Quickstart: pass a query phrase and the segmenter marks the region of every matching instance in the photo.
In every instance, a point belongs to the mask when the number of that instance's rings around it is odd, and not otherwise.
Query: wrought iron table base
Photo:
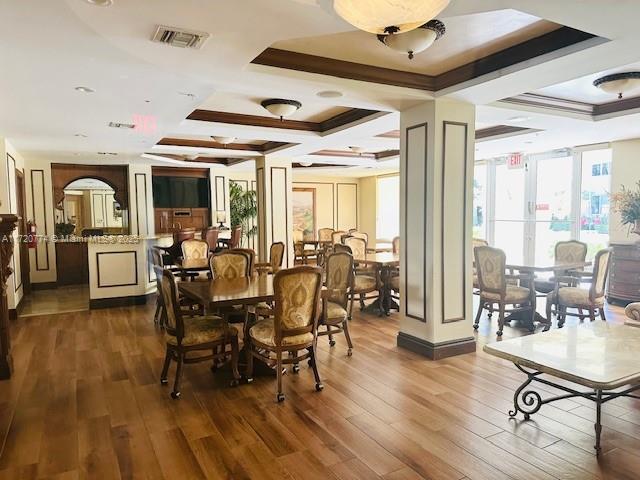
[[[516,391],[514,395],[514,410],[509,411],[510,418],[514,418],[519,412],[523,414],[525,420],[529,420],[530,416],[538,412],[543,405],[556,401],[571,398],[580,397],[588,399],[596,403],[596,422],[594,426],[596,437],[595,449],[598,456],[601,451],[600,440],[602,428],[601,419],[601,408],[604,403],[619,397],[627,397],[640,399],[640,396],[631,393],[640,389],[640,385],[631,386],[621,391],[610,391],[594,389],[594,390],[581,392],[539,377],[544,372],[534,371],[529,371],[515,363],[513,364],[522,372],[527,375],[527,379]],[[537,382],[562,390],[568,393],[543,399],[539,393],[534,390],[525,390],[532,382]]]

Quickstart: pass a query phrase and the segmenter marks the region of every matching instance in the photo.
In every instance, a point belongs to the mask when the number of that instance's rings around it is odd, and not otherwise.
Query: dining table
[[[576,261],[562,264],[526,262],[512,263],[507,263],[506,269],[510,271],[517,271],[526,276],[525,285],[530,291],[530,300],[534,311],[533,315],[527,311],[519,311],[512,313],[505,318],[505,323],[508,324],[513,321],[518,322],[526,328],[533,332],[537,323],[545,325],[544,330],[548,330],[551,325],[551,319],[548,319],[536,311],[537,296],[535,288],[535,284],[536,274],[541,274],[550,273],[553,277],[562,272],[582,269],[591,265],[591,262],[585,261]]]
[[[366,255],[354,257],[354,261],[356,264],[373,267],[380,275],[381,280],[379,290],[379,294],[375,301],[369,305],[365,307],[365,311],[371,313],[375,313],[380,316],[389,315],[391,309],[399,310],[399,306],[392,297],[389,281],[393,273],[399,266],[400,262],[400,258],[397,253],[389,252],[380,252],[376,253],[367,253]]]

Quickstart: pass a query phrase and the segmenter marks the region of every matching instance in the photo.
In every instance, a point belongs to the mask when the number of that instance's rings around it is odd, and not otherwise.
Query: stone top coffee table
[[[526,421],[545,404],[558,400],[575,397],[583,397],[595,402],[597,409],[595,429],[596,437],[595,450],[600,454],[601,414],[601,404],[622,396],[640,399],[638,395],[632,393],[640,388],[640,362],[637,357],[640,350],[640,328],[623,325],[612,325],[602,322],[589,325],[570,327],[485,345],[484,351],[489,354],[513,362],[518,369],[527,375],[527,379],[514,393],[514,409],[508,413],[513,418],[521,411]],[[543,399],[537,391],[531,389],[525,390],[532,382],[539,382],[564,391],[567,394]],[[540,378],[542,374],[568,381],[587,388],[587,391],[579,391],[554,382],[547,378]]]

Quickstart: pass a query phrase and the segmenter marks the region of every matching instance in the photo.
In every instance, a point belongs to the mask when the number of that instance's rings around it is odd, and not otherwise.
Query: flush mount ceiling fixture
[[[218,143],[222,144],[223,145],[227,145],[233,143],[236,139],[236,137],[230,136],[212,136],[211,138]]]
[[[596,87],[607,93],[618,95],[618,99],[622,99],[624,94],[625,94],[640,87],[640,72],[623,72],[604,76],[595,80],[592,84]]]
[[[355,153],[362,155],[366,151],[364,147],[356,146],[349,146],[349,150],[350,149]]]
[[[281,121],[286,117],[290,116],[303,106],[301,103],[295,100],[281,99],[268,99],[261,102],[261,106],[271,113],[273,115],[279,117]]]
[[[95,6],[106,7],[110,6],[113,4],[113,0],[84,0],[88,3]]]
[[[391,33],[387,35],[377,34],[378,40],[393,50],[408,55],[408,59],[413,59],[415,54],[423,51],[430,47],[435,41],[439,39],[445,34],[446,30],[444,23],[438,20],[434,19],[417,28],[405,33]]]
[[[415,29],[423,25],[437,16],[448,6],[451,0],[334,0],[333,5],[336,13],[346,21],[359,29],[376,34],[404,33]]]

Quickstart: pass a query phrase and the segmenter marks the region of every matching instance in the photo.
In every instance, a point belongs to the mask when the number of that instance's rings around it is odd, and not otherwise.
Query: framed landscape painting
[[[315,222],[316,205],[315,204],[315,189],[311,188],[293,188],[293,201],[292,205],[293,213],[293,228],[294,232],[302,232],[303,238],[307,239],[314,238],[316,229]]]

